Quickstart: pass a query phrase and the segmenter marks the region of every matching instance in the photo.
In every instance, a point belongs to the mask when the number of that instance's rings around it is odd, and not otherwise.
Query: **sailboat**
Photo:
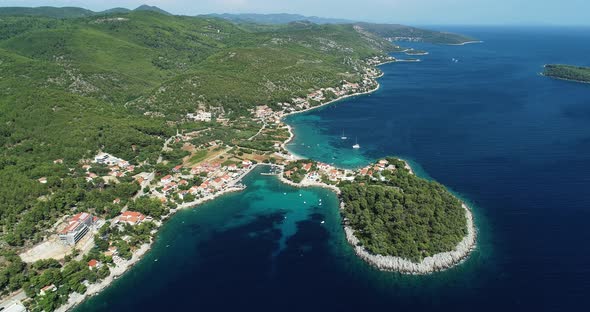
[[[344,134],[344,130],[343,130],[341,138],[342,140],[346,140],[347,138]]]
[[[358,138],[356,138],[355,143],[352,147],[354,148],[352,149],[360,149],[360,145],[358,143]]]

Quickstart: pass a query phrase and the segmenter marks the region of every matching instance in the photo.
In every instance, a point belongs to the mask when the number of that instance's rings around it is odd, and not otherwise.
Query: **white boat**
[[[343,130],[341,138],[342,140],[346,140],[347,138],[344,134],[344,130]]]
[[[352,146],[354,150],[355,149],[360,149],[360,145],[358,143],[358,138],[357,138],[354,145]]]

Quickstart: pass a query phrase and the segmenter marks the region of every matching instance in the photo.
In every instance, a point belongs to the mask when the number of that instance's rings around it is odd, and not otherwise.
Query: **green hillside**
[[[37,7],[33,8],[29,7],[0,7],[0,16],[37,16],[57,18],[75,18],[89,16],[96,14],[96,13],[90,10],[85,9],[76,7],[60,7],[62,8],[45,6],[43,7]]]
[[[8,245],[17,247],[31,244],[41,239],[46,228],[74,206],[84,206],[85,198],[80,192],[87,187],[83,177],[67,168],[77,168],[81,159],[90,158],[100,149],[135,163],[146,161],[154,163],[165,139],[177,131],[170,123],[186,128],[192,126],[179,123],[184,115],[202,106],[218,108],[232,118],[249,115],[248,109],[261,104],[274,105],[278,101],[307,93],[309,89],[335,85],[344,79],[353,81],[359,77],[359,67],[364,58],[382,54],[393,47],[384,40],[357,32],[351,25],[333,25],[301,27],[289,27],[261,32],[250,32],[223,19],[170,16],[148,11],[136,11],[128,13],[55,20],[50,18],[25,16],[1,18],[0,23],[0,110],[0,179],[12,182],[0,184],[0,236]],[[47,177],[47,185],[36,181],[41,177]],[[64,159],[64,164],[53,164],[55,159]]]

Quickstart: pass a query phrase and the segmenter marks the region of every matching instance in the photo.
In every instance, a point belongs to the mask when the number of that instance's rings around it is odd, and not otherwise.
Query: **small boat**
[[[344,134],[344,130],[343,130],[341,138],[342,140],[346,140],[347,138]]]
[[[324,224],[325,222],[326,221],[321,221],[321,224]]]
[[[353,149],[360,149],[360,145],[358,143],[358,139],[357,137],[355,144],[351,147],[353,147]]]
[[[301,197],[302,195],[300,192],[299,196]]]

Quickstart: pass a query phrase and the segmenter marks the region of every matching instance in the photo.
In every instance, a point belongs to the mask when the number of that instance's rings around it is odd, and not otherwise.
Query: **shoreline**
[[[71,310],[79,304],[91,297],[98,294],[108,287],[119,277],[127,272],[138,262],[143,259],[143,256],[151,249],[158,231],[165,221],[181,210],[192,208],[196,208],[196,206],[230,193],[242,191],[244,188],[233,185],[226,189],[215,194],[190,202],[181,204],[175,209],[171,209],[169,213],[160,220],[155,230],[155,234],[149,242],[142,245],[137,249],[132,252],[132,258],[129,260],[123,260],[114,267],[110,267],[110,274],[99,282],[88,285],[86,292],[82,294],[73,292],[68,298],[68,301],[54,311],[59,312],[66,312]],[[233,182],[234,184],[239,182],[254,169],[260,164],[253,164],[246,172]]]
[[[77,293],[73,293],[68,297],[68,301],[55,310],[57,312],[65,312],[70,310],[87,299],[101,292],[112,284],[116,279],[124,274],[138,262],[142,259],[145,254],[151,249],[154,240],[153,239],[148,243],[144,244],[132,253],[132,258],[129,260],[124,260],[113,268],[111,268],[111,273],[104,279],[97,283],[90,284],[87,288],[86,292],[82,294]]]

